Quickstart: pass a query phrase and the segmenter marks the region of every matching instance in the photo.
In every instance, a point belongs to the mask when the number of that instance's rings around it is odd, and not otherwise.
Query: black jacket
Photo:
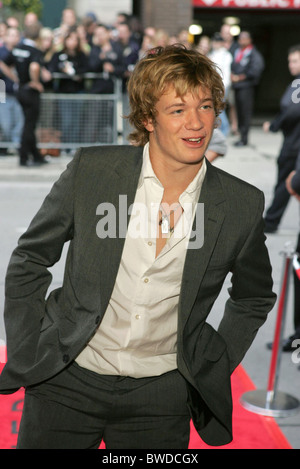
[[[94,45],[91,50],[89,57],[88,64],[88,68],[89,72],[98,73],[103,73],[103,67],[104,63],[110,63],[114,66],[114,71],[113,75],[116,77],[122,78],[124,73],[126,69],[123,62],[122,49],[117,43],[111,42],[112,49],[107,52],[102,52],[102,49],[98,46]],[[114,89],[113,81],[109,77],[105,78],[101,78],[94,81],[91,91],[93,93],[113,93]]]
[[[244,56],[241,61],[237,62],[237,58],[240,51],[240,48],[237,49],[235,53],[231,68],[232,73],[237,75],[246,74],[246,80],[241,81],[237,83],[233,83],[232,86],[235,89],[250,87],[257,85],[259,81],[265,66],[265,63],[263,57],[259,51],[254,47],[247,52]]]
[[[300,104],[295,85],[295,80],[293,80],[289,85],[283,95],[280,102],[280,111],[271,123],[270,130],[273,132],[283,131],[284,140],[281,151],[281,156],[286,157],[297,157],[300,150]],[[300,79],[300,74],[297,78],[296,79]]]
[[[80,92],[84,90],[84,83],[82,79],[77,78],[84,74],[88,71],[88,58],[84,52],[80,52],[73,56],[68,55],[66,52],[62,51],[54,54],[50,63],[48,67],[51,73],[64,73],[63,71],[67,63],[69,63],[69,68],[73,70],[73,75],[65,73],[66,78],[60,80],[55,90],[56,91],[62,93],[76,93]]]
[[[9,66],[15,66],[20,83],[21,87],[31,81],[30,75],[29,71],[31,63],[37,63],[41,65],[42,61],[42,52],[34,45],[33,41],[24,40],[24,42],[15,47],[12,52],[9,53],[3,61]]]

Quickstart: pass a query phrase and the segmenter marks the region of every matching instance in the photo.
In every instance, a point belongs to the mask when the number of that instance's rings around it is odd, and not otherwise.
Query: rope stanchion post
[[[0,364],[5,364],[7,360],[7,358],[6,345],[4,341],[0,340]]]
[[[292,261],[295,254],[291,247],[290,242],[285,245],[284,258],[284,262],[280,293],[278,301],[278,309],[272,349],[272,353],[269,371],[267,390],[256,390],[245,393],[241,398],[241,405],[247,410],[258,414],[277,418],[284,417],[288,417],[297,413],[300,409],[300,402],[294,397],[288,394],[278,391],[278,384],[281,360],[282,350],[281,346],[286,317],[286,308],[293,261]]]

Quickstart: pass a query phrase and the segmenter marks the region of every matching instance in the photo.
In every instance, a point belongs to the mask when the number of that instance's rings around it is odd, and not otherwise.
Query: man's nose
[[[198,130],[202,128],[203,128],[203,121],[199,112],[200,111],[195,110],[191,110],[187,117],[186,128],[192,130]]]

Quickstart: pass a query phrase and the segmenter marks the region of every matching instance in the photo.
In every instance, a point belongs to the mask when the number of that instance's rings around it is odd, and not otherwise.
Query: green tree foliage
[[[34,12],[40,17],[43,8],[41,0],[2,0],[1,2],[4,7],[7,7],[13,11],[17,11],[26,13],[30,12]]]

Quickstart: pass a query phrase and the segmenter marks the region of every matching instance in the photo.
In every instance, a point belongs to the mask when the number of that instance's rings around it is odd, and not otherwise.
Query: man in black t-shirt
[[[20,156],[20,166],[28,166],[32,164],[39,165],[46,162],[40,154],[37,145],[35,133],[40,111],[40,93],[44,90],[40,80],[40,71],[41,67],[42,53],[37,47],[35,42],[38,38],[40,29],[40,24],[36,24],[26,27],[24,33],[25,39],[16,47],[12,51],[1,65],[2,71],[8,75],[8,67],[14,66],[17,73],[19,84],[19,88],[17,96],[23,110],[25,120],[24,124],[19,152]],[[30,163],[29,159],[30,153],[33,158],[33,163]]]

